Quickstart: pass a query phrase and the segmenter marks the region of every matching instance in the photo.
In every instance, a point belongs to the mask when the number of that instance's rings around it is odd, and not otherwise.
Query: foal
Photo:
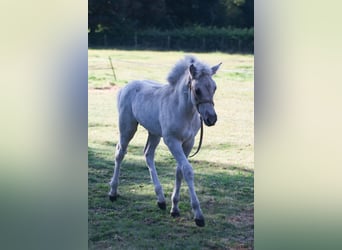
[[[213,67],[209,67],[192,56],[187,56],[175,65],[169,74],[167,79],[169,83],[163,85],[156,82],[146,80],[138,81],[132,81],[119,91],[117,101],[119,116],[119,128],[120,134],[119,141],[116,147],[114,173],[110,183],[109,197],[112,202],[116,199],[119,180],[120,166],[126,152],[128,144],[133,137],[139,124],[148,130],[148,137],[144,152],[147,164],[155,189],[158,205],[162,209],[166,209],[165,197],[156,170],[154,160],[155,151],[162,137],[177,162],[175,186],[171,197],[172,205],[170,213],[173,217],[180,216],[178,205],[180,194],[181,181],[184,178],[188,186],[196,225],[201,227],[206,225],[194,187],[194,175],[192,167],[187,158],[194,144],[194,139],[201,125],[201,119],[208,126],[213,126],[217,120],[217,116],[214,107],[213,97],[217,86],[212,78],[222,63]]]

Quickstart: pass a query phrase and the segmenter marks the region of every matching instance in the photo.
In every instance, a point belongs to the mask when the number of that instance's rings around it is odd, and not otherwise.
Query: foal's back
[[[145,80],[139,81],[133,81],[128,84],[119,91],[118,98],[118,102],[119,120],[126,120],[124,121],[130,120],[140,124],[153,134],[160,136],[162,136],[162,131],[160,125],[159,119],[161,110],[161,100],[168,94],[165,90],[166,85],[161,84],[153,81]]]

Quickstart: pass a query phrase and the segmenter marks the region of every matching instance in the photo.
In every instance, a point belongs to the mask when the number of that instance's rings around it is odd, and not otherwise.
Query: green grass
[[[108,199],[109,181],[113,172],[114,152],[118,137],[116,99],[117,90],[130,80],[137,79],[151,79],[163,82],[174,63],[185,55],[181,52],[125,51],[120,50],[89,50],[89,62],[88,143],[89,171],[88,175],[89,239],[89,249],[253,249],[254,229],[253,211],[254,203],[254,149],[253,122],[254,88],[253,84],[254,57],[250,55],[232,55],[220,53],[194,53],[198,58],[212,65],[223,62],[221,68],[214,77],[218,87],[215,97],[215,106],[218,116],[218,123],[213,127],[205,127],[202,150],[195,157],[190,159],[195,173],[195,186],[206,221],[206,227],[200,228],[194,224],[186,183],[182,183],[180,207],[181,213],[180,218],[173,218],[168,214],[171,206],[170,198],[174,184],[175,161],[162,141],[157,150],[155,159],[158,173],[167,201],[167,211],[162,211],[157,207],[153,184],[152,185],[142,152],[147,136],[146,130],[140,126],[130,145],[121,169],[119,190],[120,197],[112,204]],[[108,57],[112,58],[117,80],[114,80]]]

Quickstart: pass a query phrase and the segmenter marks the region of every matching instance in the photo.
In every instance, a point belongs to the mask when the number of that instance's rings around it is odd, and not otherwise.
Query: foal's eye
[[[198,88],[196,88],[195,91],[196,95],[199,96],[201,95],[201,90]]]

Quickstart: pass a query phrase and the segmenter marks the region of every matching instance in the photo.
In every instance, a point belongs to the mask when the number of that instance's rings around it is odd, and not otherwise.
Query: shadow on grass
[[[110,158],[104,156],[109,154],[111,153],[107,150],[103,150],[97,149],[90,147],[88,147],[88,164],[89,168],[99,169],[103,169],[110,168],[110,166],[113,166],[114,162],[114,158],[111,160],[109,160]]]
[[[110,202],[107,196],[109,189],[108,183],[113,173],[115,143],[105,142],[104,148],[98,149],[88,147],[88,154],[89,159],[88,190],[89,245],[94,249],[103,247],[126,248],[144,248],[159,247],[168,249],[173,248],[189,249],[212,248],[242,248],[253,249],[254,219],[253,215],[254,195],[254,176],[253,171],[243,166],[224,164],[209,161],[191,160],[195,173],[195,186],[206,221],[206,228],[200,229],[194,225],[187,185],[183,181],[181,191],[181,200],[179,205],[181,212],[181,216],[175,219],[169,216],[169,212],[171,204],[170,199],[173,189],[175,166],[174,160],[169,157],[162,156],[157,153],[156,158],[156,164],[161,184],[163,186],[167,204],[167,211],[162,211],[157,207],[153,184],[151,183],[148,170],[145,163],[142,151],[144,146],[138,146],[130,145],[126,156],[123,162],[120,175],[119,196],[115,202]]]

